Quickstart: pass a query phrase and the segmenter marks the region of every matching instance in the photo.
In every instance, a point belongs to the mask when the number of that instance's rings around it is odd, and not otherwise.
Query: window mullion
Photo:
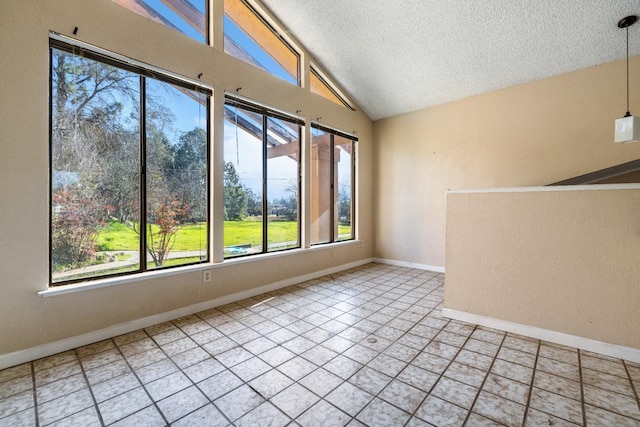
[[[336,241],[337,227],[335,220],[335,162],[335,149],[334,142],[335,135],[330,133],[330,141],[329,145],[330,149],[330,192],[330,221],[331,227],[330,242]]]
[[[268,130],[268,117],[266,114],[262,116],[263,120],[262,126],[263,130],[262,153],[263,168],[262,185],[263,200],[262,231],[263,246],[262,251],[264,253],[268,252],[268,234],[267,230],[268,226],[268,204],[267,181],[268,172],[267,169],[267,152]]]
[[[140,211],[139,224],[140,260],[139,271],[146,271],[147,267],[146,258],[146,253],[147,237],[146,233],[147,227],[147,205],[146,201],[147,185],[147,177],[146,132],[146,78],[140,75],[140,111],[139,115],[140,131],[140,149],[139,153],[140,157],[140,184],[139,191],[140,195],[139,200]]]

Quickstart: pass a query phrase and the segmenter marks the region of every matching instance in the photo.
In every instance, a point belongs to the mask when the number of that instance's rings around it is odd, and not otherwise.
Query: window
[[[300,247],[299,207],[300,181],[300,143],[301,121],[273,111],[237,100],[228,98],[225,105],[224,180],[224,254],[226,258]]]
[[[92,52],[51,39],[51,174],[50,181],[51,283],[55,285],[108,276],[208,261],[208,115],[210,90],[146,69],[123,63],[99,53]]]
[[[207,13],[206,9],[208,2],[207,0],[111,0],[114,2],[141,15],[181,32],[194,39],[204,43],[207,43]]]
[[[299,85],[299,56],[291,46],[281,38],[275,30],[262,19],[256,11],[241,0],[224,0],[224,48],[225,52],[237,58],[264,70],[290,83]]]
[[[317,69],[312,66],[310,69],[310,91],[324,97],[339,105],[352,109],[348,103],[338,92]]]
[[[357,139],[337,131],[314,125],[311,131],[312,138],[311,149],[311,244],[317,244],[354,239],[355,235],[354,220],[354,207],[355,147]]]

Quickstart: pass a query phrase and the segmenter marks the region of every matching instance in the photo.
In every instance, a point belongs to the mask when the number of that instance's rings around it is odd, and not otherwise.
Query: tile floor
[[[370,264],[238,302],[0,371],[0,426],[286,426],[521,426],[640,426],[640,365],[443,318],[440,313],[443,300],[442,274],[378,264]]]

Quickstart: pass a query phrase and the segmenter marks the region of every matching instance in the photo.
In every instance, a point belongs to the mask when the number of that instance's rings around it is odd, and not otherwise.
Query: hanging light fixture
[[[630,112],[629,101],[629,27],[637,21],[638,17],[635,15],[631,15],[621,19],[618,23],[618,27],[626,29],[626,90],[627,110],[623,118],[616,119],[615,124],[615,134],[614,143],[620,143],[636,142],[640,141],[640,117],[633,116]]]

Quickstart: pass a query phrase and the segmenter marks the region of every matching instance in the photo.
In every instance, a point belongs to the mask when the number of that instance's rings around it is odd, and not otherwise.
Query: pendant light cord
[[[628,35],[629,29],[627,25],[626,30],[626,88],[627,106],[627,110],[625,116],[626,117],[631,116],[629,104],[630,104],[629,99],[629,33]]]

